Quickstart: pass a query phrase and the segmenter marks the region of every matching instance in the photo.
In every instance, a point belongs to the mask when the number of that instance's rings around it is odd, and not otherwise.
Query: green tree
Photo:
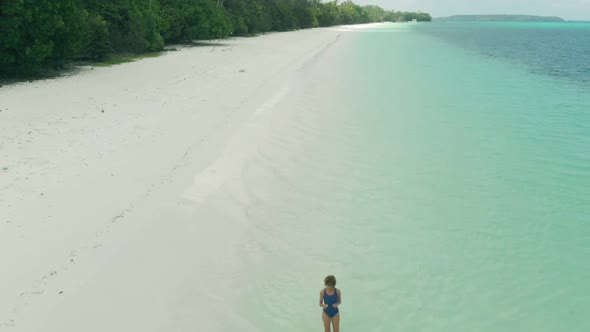
[[[163,48],[163,39],[160,34],[161,26],[159,11],[159,0],[82,0],[84,7],[92,15],[100,16],[107,24],[109,35],[109,43],[114,52],[134,52],[138,53],[148,51],[157,51]]]
[[[137,53],[162,50],[165,43],[203,39],[217,39],[226,37],[231,34],[244,35],[275,31],[284,31],[302,28],[386,21],[431,21],[430,14],[421,13],[385,11],[379,6],[360,6],[349,0],[340,3],[336,0],[326,2],[319,0],[0,0],[0,74],[32,74],[51,66],[58,67],[73,56],[82,56],[101,60],[114,52],[128,52]]]
[[[228,12],[231,18],[232,28],[232,32],[238,35],[248,35],[250,32],[250,28],[247,23],[246,17],[247,17],[246,10],[247,12],[247,2],[244,0],[224,0],[224,6]]]
[[[87,17],[86,24],[86,44],[84,50],[86,56],[100,60],[104,59],[112,50],[110,43],[109,35],[108,24],[100,15],[86,13]]]
[[[272,22],[272,30],[279,31],[285,31],[292,30],[296,28],[296,24],[292,6],[291,0],[266,0],[265,5],[271,10]]]
[[[295,18],[296,27],[302,29],[307,28],[311,28],[319,26],[319,23],[317,19],[314,5],[311,1],[307,0],[293,0],[293,14]]]
[[[365,6],[361,7],[361,19],[363,23],[378,22],[382,22],[384,19],[385,13],[384,9],[378,6],[370,5]]]
[[[351,0],[344,2],[339,6],[340,12],[340,24],[354,24],[363,23],[361,13],[361,7],[355,4]]]
[[[77,53],[84,46],[84,19],[76,0],[14,0],[0,2],[0,56],[0,71],[7,74],[32,74],[39,71],[43,66],[60,66],[69,57]]]
[[[265,6],[263,0],[253,0],[251,1],[247,1],[245,21],[249,28],[250,33],[258,33],[271,31],[273,27],[273,18],[270,6]]]
[[[216,1],[210,0],[160,0],[161,6],[162,17],[164,24],[163,34],[166,42],[190,41],[196,39],[212,39],[221,38],[230,34],[232,30],[232,22],[227,12],[222,6],[218,6]]]
[[[336,0],[324,3],[319,3],[318,6],[319,10],[318,11],[317,18],[320,26],[325,27],[336,25],[340,22],[340,11]]]

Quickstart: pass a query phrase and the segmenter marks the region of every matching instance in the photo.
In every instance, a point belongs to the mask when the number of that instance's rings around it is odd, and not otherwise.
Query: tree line
[[[431,21],[430,14],[388,11],[374,5],[360,6],[350,1],[340,2],[336,1],[324,2],[320,0],[0,0],[0,75],[20,75],[34,74],[46,68],[58,68],[74,58],[100,61],[115,53],[139,53],[160,51],[166,43],[190,42],[194,40],[222,39],[231,35],[246,36],[272,31],[282,31],[347,24],[353,24],[388,21]]]

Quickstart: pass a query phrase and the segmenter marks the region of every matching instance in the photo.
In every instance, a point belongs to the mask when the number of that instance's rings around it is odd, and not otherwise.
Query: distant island
[[[478,22],[562,22],[566,21],[562,18],[553,16],[542,16],[520,15],[452,15],[454,16],[435,18],[432,21],[441,22],[465,21]]]

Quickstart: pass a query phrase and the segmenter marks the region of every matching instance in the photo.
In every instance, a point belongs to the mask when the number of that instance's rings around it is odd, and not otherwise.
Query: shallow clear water
[[[300,72],[295,85],[273,109],[291,114],[289,123],[282,122],[263,142],[242,177],[252,199],[247,211],[251,222],[242,251],[246,280],[235,294],[235,303],[228,311],[226,330],[279,331],[322,331],[318,299],[324,275],[335,274],[343,294],[341,319],[342,331],[588,331],[590,306],[590,91],[588,83],[590,25],[443,23],[426,25],[402,25],[350,33]],[[265,186],[256,185],[264,177]]]

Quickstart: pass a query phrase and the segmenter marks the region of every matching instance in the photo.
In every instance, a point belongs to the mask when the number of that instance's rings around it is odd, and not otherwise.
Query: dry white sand
[[[222,46],[186,48],[157,57],[111,67],[84,68],[80,73],[62,78],[3,86],[0,92],[0,329],[22,331],[216,331],[232,298],[232,286],[241,279],[238,240],[248,225],[240,222],[240,212],[215,203],[216,192],[223,186],[234,183],[236,206],[240,203],[240,172],[264,131],[263,123],[275,104],[288,92],[291,77],[336,41],[345,39],[339,29],[315,29],[224,41]]]

